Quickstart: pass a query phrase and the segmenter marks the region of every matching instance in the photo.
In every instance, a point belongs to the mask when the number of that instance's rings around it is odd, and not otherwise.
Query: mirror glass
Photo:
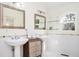
[[[2,22],[1,24],[3,28],[25,28],[25,11],[23,10],[18,9],[10,6],[1,4],[1,9],[0,7],[2,14],[1,12],[2,17],[1,15],[2,19],[1,18]]]
[[[41,15],[35,14],[35,26],[34,24],[36,30],[37,29],[44,29],[42,30],[46,29],[46,17]]]

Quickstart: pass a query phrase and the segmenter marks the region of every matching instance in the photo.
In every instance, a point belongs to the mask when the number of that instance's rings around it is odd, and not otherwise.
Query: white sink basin
[[[5,40],[8,45],[13,46],[20,46],[24,44],[28,41],[28,39],[24,37],[19,37],[21,38],[15,39],[10,38]]]
[[[16,57],[20,57],[21,53],[20,52],[20,46],[25,44],[28,40],[26,37],[18,37],[14,36],[16,37],[6,38],[5,42],[9,45],[12,46],[14,46],[14,51],[12,52],[14,52],[13,56]]]

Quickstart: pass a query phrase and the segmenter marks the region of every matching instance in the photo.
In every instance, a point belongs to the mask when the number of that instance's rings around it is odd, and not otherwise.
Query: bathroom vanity
[[[42,55],[42,40],[39,38],[35,38],[33,39],[29,39],[29,40],[25,45],[24,43],[23,50],[23,56],[26,57],[41,57]]]

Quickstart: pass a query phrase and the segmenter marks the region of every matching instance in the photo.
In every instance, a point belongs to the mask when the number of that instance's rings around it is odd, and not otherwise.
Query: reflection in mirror
[[[0,27],[5,28],[25,28],[25,11],[23,10],[18,9],[7,5],[1,4],[0,5],[0,14],[1,16],[0,17],[1,21],[0,19],[1,23],[0,22],[1,26]]]
[[[34,20],[35,24],[34,22],[35,26],[34,24],[35,29],[40,29],[45,30],[46,28],[46,17],[41,15],[36,14],[34,15],[35,17],[35,22]]]

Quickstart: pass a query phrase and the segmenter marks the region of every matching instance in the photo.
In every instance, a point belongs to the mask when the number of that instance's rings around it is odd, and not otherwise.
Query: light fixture
[[[15,6],[19,8],[23,8],[24,6],[23,2],[12,2],[14,6]]]
[[[41,14],[45,14],[45,12],[40,10],[37,11]]]

